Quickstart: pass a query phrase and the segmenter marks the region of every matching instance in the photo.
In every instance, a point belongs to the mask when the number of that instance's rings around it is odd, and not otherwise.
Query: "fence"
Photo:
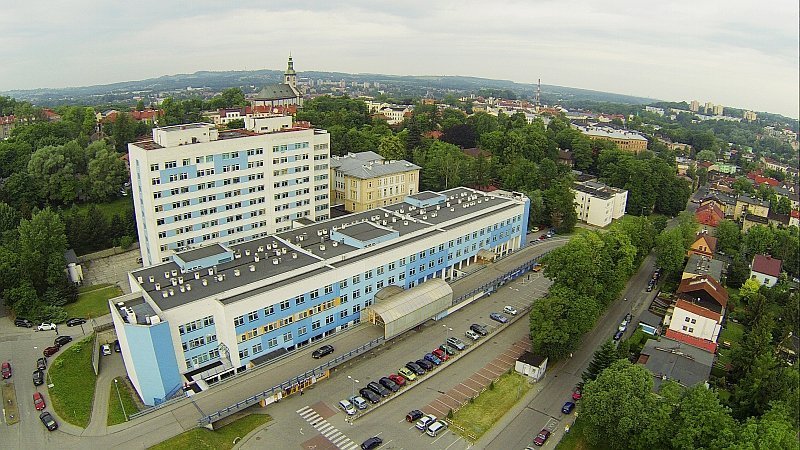
[[[527,272],[536,264],[538,260],[550,252],[546,252],[538,256],[527,261],[516,268],[501,275],[489,282],[471,291],[456,298],[452,302],[452,307],[462,302],[473,299],[480,294],[489,293],[496,291],[498,287],[503,285],[507,282],[515,279]]]
[[[276,401],[283,397],[284,392],[288,394],[296,391],[298,386],[305,386],[312,383],[307,383],[308,380],[315,382],[317,378],[322,378],[326,377],[329,370],[342,363],[351,359],[380,344],[385,339],[381,337],[360,346],[315,368],[305,372],[257,394],[224,408],[210,414],[198,420],[198,426],[209,426],[215,422],[262,401],[263,400],[269,403],[273,400]]]

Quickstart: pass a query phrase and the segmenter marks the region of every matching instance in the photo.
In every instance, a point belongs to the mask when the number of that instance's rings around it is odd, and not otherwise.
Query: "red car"
[[[11,377],[12,375],[12,371],[11,366],[9,362],[6,361],[2,363],[2,370],[1,368],[2,373],[2,377],[3,379],[7,379]]]
[[[445,361],[449,359],[449,356],[443,351],[439,348],[435,348],[432,352],[435,356],[439,358],[440,360]]]
[[[582,398],[582,394],[581,389],[580,387],[576,387],[573,391],[572,395],[572,399],[574,400],[578,400]]]
[[[399,386],[404,386],[406,383],[406,379],[402,376],[397,374],[393,374],[388,376],[389,379]]]
[[[34,405],[36,410],[42,410],[46,407],[44,399],[41,393],[37,392],[33,392],[33,397]]]
[[[43,354],[46,358],[52,356],[58,352],[60,348],[59,346],[51,346],[44,349]]]
[[[540,431],[540,432],[535,438],[533,442],[536,446],[543,446],[549,437],[551,433],[548,429],[544,429]]]

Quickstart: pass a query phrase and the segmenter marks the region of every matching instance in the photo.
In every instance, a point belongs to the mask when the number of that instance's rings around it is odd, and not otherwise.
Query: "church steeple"
[[[294,69],[293,64],[293,59],[290,53],[288,60],[288,64],[287,69],[284,73],[284,83],[296,88],[297,79],[297,75]]]

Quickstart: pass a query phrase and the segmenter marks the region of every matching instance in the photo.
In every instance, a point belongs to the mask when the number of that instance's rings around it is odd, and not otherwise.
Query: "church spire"
[[[287,69],[284,73],[284,84],[288,84],[294,88],[296,88],[297,82],[297,76],[293,66],[293,60],[290,52],[288,59]]]

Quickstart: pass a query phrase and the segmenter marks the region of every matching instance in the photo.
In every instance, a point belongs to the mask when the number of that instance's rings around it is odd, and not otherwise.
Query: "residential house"
[[[780,276],[782,264],[780,259],[773,258],[769,255],[762,255],[759,254],[755,255],[751,264],[750,278],[756,280],[761,284],[768,287],[774,286],[777,282]]]
[[[16,124],[15,115],[9,115],[7,116],[0,116],[0,140],[3,140],[9,137],[11,132]]]
[[[776,348],[777,357],[790,365],[794,365],[797,361],[797,356],[800,351],[800,338],[791,332],[789,332],[786,338],[781,341]]]
[[[569,150],[565,150],[559,149],[558,152],[557,162],[561,164],[565,165],[570,168],[570,169],[574,167],[574,160],[573,153]]]
[[[717,244],[717,238],[708,234],[707,232],[701,232],[696,235],[696,239],[687,252],[687,257],[695,254],[708,257],[709,258],[713,258]]]
[[[724,217],[733,217],[735,213],[736,198],[723,192],[715,191],[711,191],[708,196],[704,197],[701,201],[700,207],[711,202],[715,203],[722,210]]]
[[[747,233],[752,227],[757,226],[769,226],[770,221],[768,217],[764,217],[756,215],[744,215],[742,223],[742,232]]]
[[[770,209],[767,219],[769,224],[778,228],[785,228],[789,226],[790,220],[790,214],[780,214]]]
[[[775,192],[778,197],[785,197],[789,200],[792,209],[800,209],[800,188],[796,185],[785,183],[778,186],[773,187],[773,191]]]
[[[698,223],[712,227],[717,227],[720,221],[724,219],[724,213],[716,201],[711,201],[699,206],[695,213],[695,217]]]
[[[639,356],[637,363],[645,366],[654,375],[654,392],[658,391],[663,383],[669,380],[674,381],[685,387],[690,387],[708,380],[714,360],[714,354],[694,347],[680,341],[663,337],[658,340],[650,339],[645,341],[645,345]]]
[[[681,277],[682,281],[684,279],[707,275],[712,277],[719,282],[721,279],[725,264],[724,262],[704,256],[694,254],[689,257]]]
[[[84,277],[82,267],[73,249],[68,249],[64,254],[66,264],[65,271],[67,273],[68,277],[72,283],[78,285],[82,284]]]
[[[728,299],[728,292],[719,282],[710,276],[705,275],[697,277],[683,279],[677,290],[677,301],[665,318],[665,322],[668,326],[666,337],[677,340],[712,353],[716,350],[718,337],[721,330],[721,325]]]
[[[740,220],[743,214],[760,216],[767,218],[769,211],[769,203],[763,200],[758,199],[745,195],[740,195],[736,200],[734,215],[734,220]]]
[[[609,225],[613,219],[618,219],[624,216],[627,202],[627,197],[628,191],[608,186],[599,182],[591,181],[577,182],[573,185],[573,191],[575,198],[575,208],[578,215],[578,219],[591,225],[602,227]]]
[[[789,224],[790,228],[791,226],[795,226],[800,228],[800,210],[795,210],[793,209],[790,214]]]

